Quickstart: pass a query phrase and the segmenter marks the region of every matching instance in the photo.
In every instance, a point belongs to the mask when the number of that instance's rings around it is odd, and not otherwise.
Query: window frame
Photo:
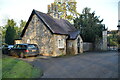
[[[29,39],[27,39],[27,43],[30,43],[32,41]]]
[[[64,48],[64,39],[58,39],[58,48]]]

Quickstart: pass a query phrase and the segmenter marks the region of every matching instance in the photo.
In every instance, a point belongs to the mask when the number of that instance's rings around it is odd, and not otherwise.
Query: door
[[[79,54],[80,52],[80,38],[78,38],[77,43],[77,50]]]

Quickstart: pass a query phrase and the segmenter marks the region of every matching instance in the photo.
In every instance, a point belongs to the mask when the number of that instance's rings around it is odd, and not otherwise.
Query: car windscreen
[[[12,48],[17,49],[26,49],[28,47],[25,45],[14,45],[14,47]]]

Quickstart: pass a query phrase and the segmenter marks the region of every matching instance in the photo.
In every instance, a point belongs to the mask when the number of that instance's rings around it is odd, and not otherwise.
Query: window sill
[[[64,48],[59,48],[60,50],[64,50]]]

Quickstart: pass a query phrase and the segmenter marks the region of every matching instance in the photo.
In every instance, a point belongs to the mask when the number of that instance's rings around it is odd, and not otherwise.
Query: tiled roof
[[[67,35],[70,37],[67,39],[75,39],[80,32],[77,30],[76,30],[74,26],[66,20],[62,19],[55,19],[50,16],[50,15],[34,10],[33,10],[31,15],[25,27],[23,30],[22,34],[21,35],[22,38],[26,30],[30,20],[32,20],[30,18],[32,18],[32,15],[36,14],[41,21],[42,19],[42,21],[50,30],[53,34],[59,34],[63,35]]]

